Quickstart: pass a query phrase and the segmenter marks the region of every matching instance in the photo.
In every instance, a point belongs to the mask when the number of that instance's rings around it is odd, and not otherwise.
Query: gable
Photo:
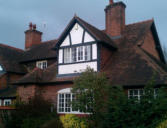
[[[156,48],[156,42],[155,41],[151,30],[150,29],[146,36],[144,42],[142,46],[143,49],[152,55],[157,59],[160,60],[160,58],[158,52]]]
[[[80,44],[83,43],[91,42],[95,41],[94,37],[91,36],[87,30],[82,27],[79,23],[75,23],[67,34],[60,46],[61,47],[67,46]]]

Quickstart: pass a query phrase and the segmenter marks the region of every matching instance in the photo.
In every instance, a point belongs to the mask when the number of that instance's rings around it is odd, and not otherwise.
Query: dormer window
[[[41,69],[46,69],[47,67],[47,61],[46,60],[44,61],[37,61],[36,63],[36,67],[40,68]]]
[[[84,46],[80,46],[69,48],[64,48],[64,63],[72,63],[84,61],[89,61],[91,58],[91,47],[90,45],[86,45]]]

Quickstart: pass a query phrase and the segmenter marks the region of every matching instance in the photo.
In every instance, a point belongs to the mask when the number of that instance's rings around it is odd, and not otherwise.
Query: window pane
[[[90,60],[90,54],[91,50],[90,49],[90,45],[86,46],[85,47],[85,61],[86,61]]]
[[[138,90],[134,90],[134,95],[138,95]]]
[[[73,48],[72,49],[72,62],[76,62],[77,60],[77,48],[75,47]]]
[[[71,110],[71,103],[70,105],[71,101],[71,94],[65,94],[65,112],[70,112]]]
[[[83,59],[83,46],[79,46],[81,47],[78,47],[78,61],[84,60]]]
[[[69,48],[65,48],[64,51],[64,63],[70,63],[71,62],[70,59],[70,50],[72,49]]]
[[[64,94],[59,94],[59,106],[58,104],[59,108],[59,112],[64,112]]]

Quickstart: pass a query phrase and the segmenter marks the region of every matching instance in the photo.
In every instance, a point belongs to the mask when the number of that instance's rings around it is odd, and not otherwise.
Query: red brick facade
[[[42,34],[42,33],[36,30],[36,27],[32,29],[31,24],[30,25],[30,29],[25,32],[25,49],[31,48],[32,46],[40,44],[42,39],[41,40]]]
[[[107,6],[105,10],[106,14],[106,33],[110,35],[111,36],[118,36],[122,35],[122,33],[125,27],[125,8],[126,6],[121,2],[117,3],[113,3],[113,5],[111,1],[110,3],[111,4]]]

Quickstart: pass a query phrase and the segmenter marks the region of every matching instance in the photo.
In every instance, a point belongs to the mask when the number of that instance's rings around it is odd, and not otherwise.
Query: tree
[[[78,108],[81,112],[90,113],[88,119],[93,123],[94,127],[99,127],[103,125],[102,120],[105,118],[104,115],[107,111],[106,101],[108,100],[109,88],[109,82],[105,74],[101,73],[96,73],[98,72],[93,71],[93,69],[87,68],[86,72],[83,72],[80,77],[76,79],[73,86],[72,91],[75,95],[76,96],[76,100],[74,100],[72,104],[74,108],[78,110]]]
[[[91,113],[87,116],[90,123],[90,127],[103,128],[147,128],[154,128],[162,121],[167,119],[167,92],[166,87],[159,87],[159,89],[156,89],[157,94],[155,96],[155,88],[156,88],[155,84],[154,77],[146,83],[145,88],[143,88],[143,94],[140,100],[133,98],[129,99],[122,86],[112,86],[107,78],[105,74],[101,73],[94,72],[92,69],[88,68],[85,72],[81,73],[80,77],[75,80],[74,85],[72,91],[76,96],[76,100],[72,102],[74,108],[81,111]]]

